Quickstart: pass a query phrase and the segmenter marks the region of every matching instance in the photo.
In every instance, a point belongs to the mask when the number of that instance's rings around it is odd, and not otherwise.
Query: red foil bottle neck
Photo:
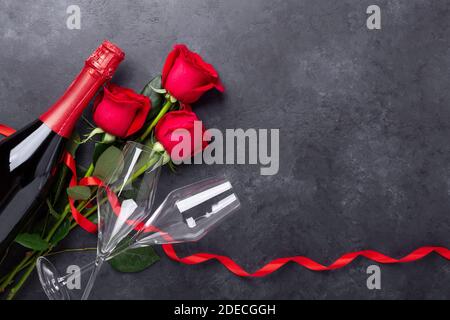
[[[93,53],[86,61],[85,66],[66,91],[51,108],[39,118],[44,123],[60,136],[67,138],[71,135],[77,121],[95,94],[102,85],[111,78],[120,63],[124,58],[124,53],[120,48],[108,41],[104,41]]]

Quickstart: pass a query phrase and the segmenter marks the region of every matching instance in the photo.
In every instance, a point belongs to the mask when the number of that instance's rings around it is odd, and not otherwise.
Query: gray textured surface
[[[127,58],[115,79],[119,84],[138,89],[151,77],[160,72],[164,58],[174,43],[184,42],[216,66],[227,88],[226,95],[209,94],[195,107],[207,126],[221,128],[281,128],[281,167],[278,176],[260,177],[258,166],[184,166],[177,177],[165,172],[160,183],[160,199],[168,190],[199,178],[222,172],[234,179],[243,202],[243,210],[198,244],[177,246],[183,254],[202,250],[230,255],[251,271],[274,257],[302,254],[327,264],[346,251],[373,248],[399,258],[420,245],[449,245],[450,161],[450,2],[441,0],[361,1],[298,1],[251,0],[135,1],[30,1],[0,0],[0,121],[18,128],[35,118],[60,95],[80,68],[83,60],[104,37],[115,41],[127,52]],[[366,287],[366,260],[359,260],[343,270],[317,274],[291,264],[265,279],[239,279],[214,262],[196,266],[186,266],[164,259],[152,268],[139,274],[119,274],[106,267],[92,297],[117,299],[132,298],[142,299],[329,298],[450,298],[450,263],[434,255],[419,263],[382,267],[382,291],[369,291]],[[366,7],[374,2],[382,7],[382,31],[368,31],[365,26]],[[66,6],[79,3],[82,11],[82,29],[73,31],[65,28]],[[61,245],[65,248],[92,246],[96,238],[78,230]],[[87,262],[92,256],[67,253],[52,258],[59,265]],[[34,275],[19,299],[45,298]]]

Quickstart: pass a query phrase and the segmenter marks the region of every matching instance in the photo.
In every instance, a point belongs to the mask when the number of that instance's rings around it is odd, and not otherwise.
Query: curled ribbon
[[[69,152],[65,152],[64,157],[64,164],[68,167],[72,174],[69,184],[70,188],[78,185],[81,186],[102,186],[102,182],[99,178],[93,177],[87,177],[83,178],[78,182],[76,170],[76,163],[74,158]],[[81,214],[76,208],[74,199],[68,196],[68,199],[71,210],[72,215],[75,221],[85,230],[90,233],[94,233],[97,232],[97,225]]]
[[[232,259],[226,256],[207,253],[198,253],[185,257],[179,257],[176,252],[174,246],[170,244],[161,245],[166,255],[173,260],[185,264],[191,265],[200,264],[212,260],[216,260],[225,266],[229,271],[238,276],[245,277],[264,277],[276,271],[289,262],[294,262],[312,271],[329,271],[345,267],[360,256],[381,264],[391,264],[412,262],[422,259],[433,252],[450,261],[450,250],[443,247],[436,247],[428,246],[417,249],[403,258],[397,259],[387,256],[376,251],[368,250],[347,253],[343,255],[331,264],[327,266],[321,264],[307,257],[302,256],[298,256],[279,258],[271,261],[254,273],[250,273],[246,271]],[[73,205],[73,213],[76,221],[87,231],[92,232],[91,224],[95,226],[95,230],[97,226],[81,215]],[[83,178],[79,184],[93,186],[102,186],[101,180],[97,178]],[[73,173],[76,177],[76,170],[75,161],[71,155],[67,153],[65,163]],[[113,196],[108,195],[110,201],[116,202]],[[83,217],[87,222],[79,217]]]
[[[185,264],[191,265],[200,264],[212,260],[216,260],[225,266],[229,271],[238,276],[245,277],[264,277],[276,271],[289,262],[294,262],[301,266],[313,271],[328,271],[342,268],[350,264],[358,257],[364,257],[375,262],[382,264],[393,264],[406,263],[421,260],[433,252],[439,255],[446,260],[450,260],[450,250],[444,247],[430,246],[420,247],[402,258],[398,259],[393,258],[373,250],[366,250],[353,252],[344,254],[328,266],[319,263],[307,257],[301,256],[285,257],[272,260],[254,273],[250,273],[246,271],[233,260],[226,256],[207,253],[198,253],[185,257],[179,257],[172,244],[166,244],[162,246],[166,255],[173,260]],[[89,186],[103,186],[101,180],[95,177],[82,178],[77,184],[76,167],[75,159],[70,154],[66,152],[64,159],[65,164],[73,174],[70,182],[70,186],[80,185]],[[73,217],[78,224],[88,232],[95,233],[97,229],[96,225],[85,217],[76,209],[73,199],[69,199]],[[4,125],[0,125],[0,134],[7,136],[13,133],[14,130]],[[111,202],[115,199],[109,196]]]

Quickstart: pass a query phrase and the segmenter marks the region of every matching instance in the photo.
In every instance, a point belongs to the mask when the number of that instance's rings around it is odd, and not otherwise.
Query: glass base
[[[64,281],[63,281],[54,265],[47,259],[43,257],[39,257],[36,262],[36,266],[40,282],[45,293],[50,300],[70,300],[70,296],[68,290],[65,285]]]

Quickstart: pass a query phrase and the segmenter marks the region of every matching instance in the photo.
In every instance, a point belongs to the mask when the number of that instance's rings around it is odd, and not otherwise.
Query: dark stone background
[[[450,168],[450,2],[442,0],[360,1],[239,0],[147,1],[32,1],[0,0],[0,121],[19,128],[37,117],[63,92],[93,49],[105,38],[118,43],[128,54],[114,81],[138,90],[152,77],[160,72],[166,55],[175,43],[186,43],[216,66],[227,88],[225,96],[210,92],[194,107],[207,126],[218,128],[280,128],[281,166],[277,176],[259,176],[259,165],[185,166],[175,175],[165,172],[160,181],[159,200],[171,189],[211,175],[225,173],[234,181],[243,203],[243,209],[200,243],[177,246],[182,254],[204,251],[229,255],[249,270],[255,270],[273,258],[291,255],[304,255],[328,264],[345,252],[371,247],[398,258],[423,245],[449,246]],[[436,256],[430,256],[425,261],[404,265],[382,266],[382,290],[369,291],[366,286],[368,260],[360,259],[345,269],[324,273],[314,273],[292,264],[264,279],[239,279],[215,262],[194,266],[181,265],[165,258],[151,269],[138,274],[119,274],[107,266],[101,275],[92,297],[99,299],[285,299],[384,298],[449,299],[450,263]],[[366,9],[372,3],[382,7],[382,31],[370,31],[365,27]],[[79,230],[62,243],[61,248],[94,247],[95,237]],[[82,12],[82,30],[66,29],[66,9],[69,4],[79,4]],[[57,265],[82,264],[93,258],[92,254],[66,253],[51,258]],[[22,299],[45,299],[34,274],[32,279],[18,297]]]

